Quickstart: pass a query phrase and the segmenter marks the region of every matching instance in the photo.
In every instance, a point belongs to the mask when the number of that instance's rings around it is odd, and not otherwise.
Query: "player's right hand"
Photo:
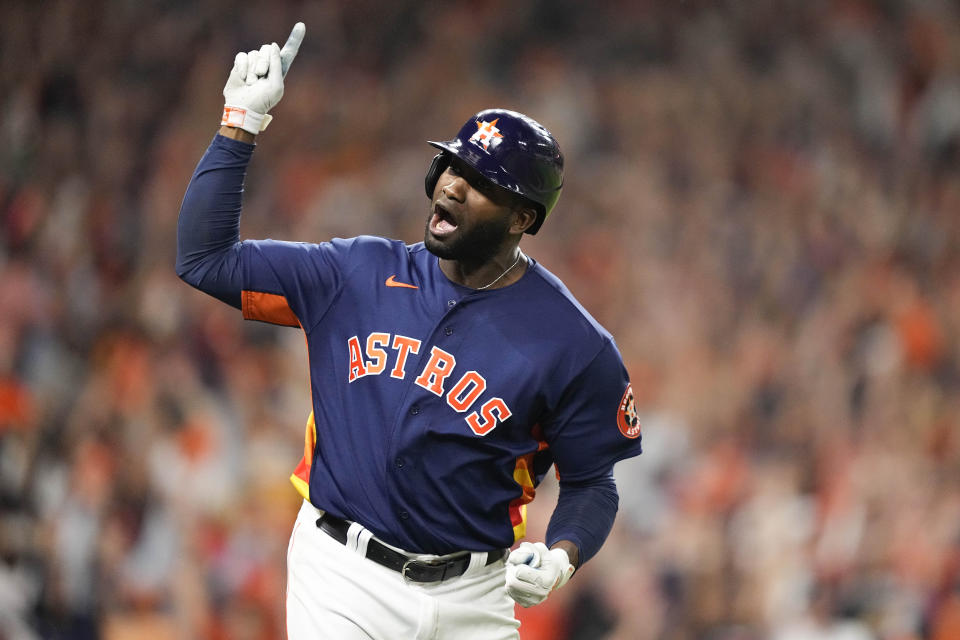
[[[516,602],[525,608],[540,604],[555,590],[563,586],[567,582],[574,571],[566,551],[560,548],[548,549],[544,543],[522,542],[515,550],[511,551],[506,561],[506,578],[505,585],[508,595]]]
[[[297,22],[282,50],[276,43],[263,45],[259,50],[237,53],[223,92],[225,103],[221,124],[240,128],[255,135],[264,130],[273,118],[267,112],[278,104],[284,93],[284,77],[298,51],[305,33],[305,25]]]

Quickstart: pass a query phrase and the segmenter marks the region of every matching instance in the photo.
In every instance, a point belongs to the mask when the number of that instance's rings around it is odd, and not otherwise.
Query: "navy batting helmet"
[[[520,113],[502,109],[488,109],[478,113],[465,123],[455,139],[445,142],[427,141],[442,151],[433,158],[425,179],[425,188],[428,197],[432,198],[437,181],[450,162],[450,156],[455,156],[473,168],[496,185],[522,196],[531,202],[538,214],[536,222],[526,231],[531,234],[536,233],[557,202],[563,185],[563,157],[557,142],[549,131],[539,123]]]

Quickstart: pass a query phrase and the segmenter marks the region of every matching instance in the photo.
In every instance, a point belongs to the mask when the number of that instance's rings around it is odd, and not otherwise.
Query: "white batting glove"
[[[544,601],[550,593],[566,584],[575,569],[570,562],[567,552],[559,548],[549,550],[543,542],[533,543],[523,542],[515,550],[511,551],[506,561],[506,591],[513,600],[524,607],[534,606]]]
[[[265,129],[273,118],[267,112],[279,103],[284,93],[283,79],[298,51],[305,33],[305,25],[299,21],[294,27],[282,50],[276,43],[264,45],[258,50],[238,53],[223,91],[225,102],[221,124],[240,128],[255,135]]]

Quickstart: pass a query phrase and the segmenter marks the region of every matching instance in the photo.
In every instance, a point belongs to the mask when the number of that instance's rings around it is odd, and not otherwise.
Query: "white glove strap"
[[[266,129],[269,124],[272,120],[272,116],[268,114],[261,114],[242,107],[226,104],[224,107],[221,121],[221,125],[236,127],[255,135]]]

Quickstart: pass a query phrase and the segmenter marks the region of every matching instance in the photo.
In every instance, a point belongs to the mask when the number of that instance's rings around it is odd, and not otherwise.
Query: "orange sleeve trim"
[[[285,296],[274,294],[244,290],[241,297],[243,318],[250,320],[256,320],[285,326],[300,327],[299,321],[289,305]]]

